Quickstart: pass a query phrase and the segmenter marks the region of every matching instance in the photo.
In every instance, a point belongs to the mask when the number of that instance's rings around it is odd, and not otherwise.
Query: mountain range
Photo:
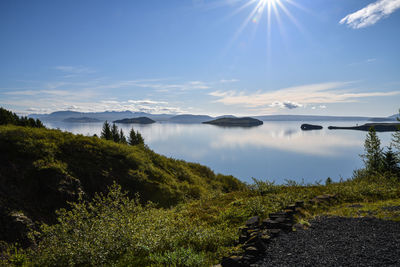
[[[155,121],[161,122],[180,123],[201,123],[220,118],[236,118],[234,115],[227,115],[215,117],[205,115],[181,114],[152,114],[144,112],[118,111],[92,112],[84,113],[85,112],[65,111],[58,111],[48,114],[31,114],[27,116],[44,121],[54,122],[57,121],[79,121],[80,118],[88,118],[100,121],[111,121],[142,117],[146,117]],[[250,117],[263,121],[342,121],[395,121],[399,114],[395,114],[387,117],[376,117],[354,116],[327,116],[305,115],[276,115],[252,116]]]

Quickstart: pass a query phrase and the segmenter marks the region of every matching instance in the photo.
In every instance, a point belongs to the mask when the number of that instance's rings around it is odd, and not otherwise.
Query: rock
[[[232,257],[227,257],[222,259],[221,266],[224,267],[242,267],[245,265],[241,264],[242,256],[230,256]]]
[[[275,237],[279,235],[281,231],[281,229],[268,229],[268,232],[271,237]]]
[[[259,250],[255,247],[254,246],[250,246],[251,247],[247,247],[245,250],[245,254],[248,255],[253,255],[255,256],[259,254]]]
[[[259,220],[260,220],[259,216],[256,216],[252,217],[245,222],[247,223],[245,223],[247,227],[249,227],[253,228],[259,224]]]
[[[269,219],[265,219],[262,224],[264,228],[273,229],[277,229],[278,222],[277,222],[274,220]]]

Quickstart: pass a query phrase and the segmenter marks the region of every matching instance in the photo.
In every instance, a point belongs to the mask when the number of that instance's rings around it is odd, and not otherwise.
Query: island
[[[95,118],[85,117],[74,118],[76,117],[70,117],[72,118],[67,118],[63,120],[63,122],[72,123],[90,123],[99,122],[101,121]]]
[[[150,124],[155,123],[155,121],[147,117],[138,117],[136,118],[127,118],[119,120],[112,121],[115,123],[130,124]]]
[[[302,124],[301,127],[301,129],[306,131],[307,130],[319,130],[323,129],[323,127],[319,125],[306,124]]]
[[[354,126],[345,127],[335,126],[329,126],[328,129],[331,130],[335,130],[339,129],[346,130],[354,130],[369,131],[372,126],[377,132],[390,132],[399,131],[400,127],[400,123],[366,123],[366,124]]]
[[[202,123],[206,124],[210,124],[219,126],[230,127],[250,127],[262,125],[264,123],[260,120],[249,117],[237,118],[229,118],[223,117],[225,118],[220,118],[215,120],[204,122]]]

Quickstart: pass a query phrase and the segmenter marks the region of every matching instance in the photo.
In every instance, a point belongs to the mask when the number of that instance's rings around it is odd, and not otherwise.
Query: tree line
[[[38,128],[44,128],[44,126],[42,122],[38,119],[29,118],[25,116],[20,117],[14,113],[5,109],[1,107],[0,108],[0,125],[8,125],[8,124],[20,126],[24,126]]]
[[[102,128],[101,136],[100,136],[102,139],[111,140],[117,143],[128,144],[133,146],[136,145],[144,145],[144,139],[140,133],[132,128],[129,133],[129,137],[125,137],[125,135],[122,129],[118,129],[118,127],[114,122],[112,125],[107,121],[105,121]]]
[[[364,145],[364,152],[361,156],[363,159],[365,166],[364,170],[369,174],[380,173],[385,173],[391,176],[395,176],[400,179],[400,166],[399,168],[400,160],[400,129],[392,135],[392,141],[390,145],[385,149],[381,147],[381,142],[379,138],[376,133],[375,129],[371,127],[366,137]],[[399,117],[396,119],[400,121]],[[396,150],[394,152],[393,148]]]

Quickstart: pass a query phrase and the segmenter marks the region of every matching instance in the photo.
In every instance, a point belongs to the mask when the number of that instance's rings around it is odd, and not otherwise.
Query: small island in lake
[[[150,124],[155,123],[155,121],[147,117],[138,117],[136,118],[128,118],[120,120],[116,120],[112,122],[116,123],[131,124],[135,123],[136,124]]]
[[[372,127],[378,132],[390,132],[399,131],[400,127],[400,123],[368,123],[358,126],[343,127],[337,126],[329,126],[328,129],[333,130],[339,129],[348,130],[355,130],[370,131],[368,130]]]
[[[72,118],[67,118],[63,120],[63,122],[72,123],[88,123],[99,122],[101,121],[95,118],[84,117],[76,118],[70,117]]]
[[[220,126],[231,127],[235,126],[242,127],[249,127],[258,126],[263,124],[263,122],[257,119],[252,118],[248,117],[238,118],[229,118],[223,117],[225,118],[220,118],[215,120],[204,122],[202,123],[206,124],[210,124]]]
[[[319,125],[306,124],[302,124],[301,127],[302,130],[319,130],[323,129],[323,127]]]

